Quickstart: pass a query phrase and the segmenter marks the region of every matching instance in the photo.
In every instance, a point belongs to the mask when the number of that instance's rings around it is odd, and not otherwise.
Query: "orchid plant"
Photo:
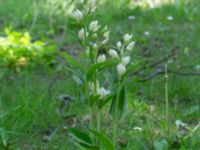
[[[92,17],[96,9],[96,0],[90,0],[86,1],[82,0],[78,0],[77,9],[72,13],[72,17],[74,18],[80,27],[80,29],[78,32],[78,38],[80,42],[83,52],[84,60],[83,65],[79,65],[83,68],[83,76],[85,90],[84,95],[88,101],[88,103],[90,110],[90,123],[89,130],[100,142],[95,143],[100,145],[100,149],[106,145],[105,143],[109,143],[109,150],[111,149],[110,145],[112,145],[113,149],[116,148],[117,134],[116,136],[118,123],[123,114],[126,107],[126,85],[125,81],[131,71],[132,72],[140,63],[131,63],[131,54],[134,48],[135,42],[131,40],[134,37],[130,34],[125,34],[122,38],[122,40],[113,45],[109,42],[110,36],[110,32],[107,26],[100,25],[98,20],[91,20]],[[114,141],[110,142],[106,135],[101,132],[101,122],[100,114],[105,105],[110,102],[111,100],[110,113],[112,117],[113,140]],[[101,73],[107,68],[116,68],[117,83],[115,83],[116,90],[108,90],[101,82],[100,78],[102,75]],[[70,129],[70,133],[78,139],[78,142],[83,148],[85,144],[88,148],[94,146],[91,142],[85,141],[82,138],[87,135],[82,132],[75,129]],[[106,49],[102,52],[101,50],[102,48]],[[89,135],[85,140],[89,140]]]

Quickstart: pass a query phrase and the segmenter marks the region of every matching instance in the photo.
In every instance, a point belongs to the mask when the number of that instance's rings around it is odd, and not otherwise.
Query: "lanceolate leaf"
[[[113,96],[112,104],[111,105],[110,109],[110,113],[113,118],[122,116],[126,110],[127,106],[127,102],[126,95],[125,86],[123,86],[120,90],[120,92],[118,94],[120,95],[116,96],[118,95]]]
[[[98,107],[100,111],[102,107],[103,108],[113,97],[113,95],[110,95],[108,96],[103,100],[100,100],[99,103]]]
[[[93,107],[95,103],[95,102],[99,101],[99,96],[95,96],[91,95],[89,98],[89,103],[90,107]]]
[[[92,141],[88,134],[85,133],[79,130],[74,128],[72,128],[68,129],[68,130],[74,139],[79,143],[81,144],[79,145],[84,145],[88,147],[92,147],[93,145],[92,146]]]
[[[96,72],[101,70],[102,69],[114,66],[115,65],[118,63],[118,60],[110,60],[100,63],[95,64],[90,67],[86,75],[86,79],[89,80],[91,79]]]
[[[126,111],[127,105],[126,94],[126,90],[124,85],[120,91],[118,102],[118,109],[119,115],[124,115],[122,114]]]
[[[78,146],[84,150],[100,150],[100,148],[99,147],[95,145],[91,146],[89,146],[83,143],[78,143],[78,145],[76,146]]]
[[[4,146],[7,146],[8,136],[6,130],[4,128],[0,128],[0,134],[2,142]]]
[[[121,78],[121,82],[132,72],[140,66],[142,66],[140,65],[144,63],[144,61],[140,61],[142,62],[139,62],[136,64],[127,69],[127,70],[123,76]]]
[[[117,114],[116,113],[116,103],[117,95],[114,95],[112,99],[112,101],[109,112],[112,117],[115,118]]]
[[[114,150],[114,145],[113,144],[107,135],[101,132],[98,132],[94,130],[90,129],[89,130],[98,140],[101,144],[102,150]]]

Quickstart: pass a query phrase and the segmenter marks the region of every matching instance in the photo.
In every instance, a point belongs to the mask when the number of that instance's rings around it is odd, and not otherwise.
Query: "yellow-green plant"
[[[50,52],[48,48],[46,47],[44,42],[40,41],[38,41],[32,42],[32,40],[29,33],[28,32],[22,33],[14,31],[8,28],[6,28],[5,31],[5,36],[1,36],[0,39],[0,64],[4,66],[15,70],[22,67],[27,65],[31,62],[37,60],[35,59],[41,58],[49,52]]]
[[[76,74],[76,79],[79,78],[84,83],[85,91],[85,96],[88,101],[88,105],[90,109],[90,124],[89,131],[93,133],[100,134],[101,138],[96,137],[100,142],[97,142],[99,149],[103,148],[111,150],[109,147],[105,148],[105,144],[101,141],[103,137],[107,137],[101,132],[101,128],[100,126],[101,122],[100,114],[102,110],[107,103],[111,101],[110,112],[112,117],[113,139],[112,146],[113,144],[113,149],[116,147],[117,135],[116,136],[118,123],[125,111],[126,107],[126,85],[125,81],[130,73],[131,72],[138,67],[139,63],[131,63],[131,54],[135,44],[132,40],[132,34],[125,34],[120,41],[113,45],[109,41],[110,32],[107,26],[103,26],[99,24],[98,20],[94,19],[94,12],[96,8],[96,0],[90,0],[86,1],[82,0],[78,0],[77,8],[72,15],[74,19],[75,17],[76,22],[80,27],[80,29],[77,36],[80,42],[83,52],[83,62],[78,62],[71,57],[70,55],[66,55],[67,60],[72,67],[69,69]],[[109,83],[115,88],[112,90],[108,90],[109,86],[106,89],[100,79],[102,79],[103,74],[101,73],[107,69],[115,68],[115,73],[113,78],[117,78],[117,83]],[[92,147],[97,145],[87,144],[87,142],[83,144],[84,138],[83,133],[75,129],[70,129],[71,134],[78,140],[79,145],[87,147]],[[108,138],[104,138],[109,144]],[[86,138],[87,140],[90,138]]]

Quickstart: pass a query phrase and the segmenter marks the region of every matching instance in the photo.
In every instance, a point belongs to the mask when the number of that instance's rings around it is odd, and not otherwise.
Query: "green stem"
[[[121,83],[119,78],[117,93],[116,103],[116,107],[114,109],[114,114],[112,128],[113,126],[113,132],[112,130],[113,134],[113,142],[115,149],[117,145],[117,134],[118,120],[118,114],[119,116],[118,112],[118,108],[119,96],[121,88]]]
[[[97,132],[100,132],[100,119],[101,117],[99,109],[97,109]]]
[[[165,80],[166,78],[165,85],[165,114],[166,116],[165,115],[166,127],[166,133],[168,136],[169,130],[169,105],[168,90],[168,66],[166,63],[165,68]]]
[[[117,141],[117,134],[116,136],[117,130],[117,119],[114,119],[113,122],[113,140],[114,148],[116,148],[116,144],[117,146],[116,142],[117,143],[116,139]]]
[[[99,104],[98,100],[97,103],[95,104],[97,104],[95,108],[96,110],[97,117],[96,124],[96,128],[99,133],[100,129],[100,110],[98,108],[98,102]],[[98,89],[97,84],[98,84],[97,81],[97,75],[95,72],[94,76],[94,80],[95,92],[96,96],[97,94],[97,87]]]

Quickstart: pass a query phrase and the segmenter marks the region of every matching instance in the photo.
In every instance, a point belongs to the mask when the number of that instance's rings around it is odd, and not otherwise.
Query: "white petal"
[[[120,76],[124,74],[126,71],[126,67],[122,64],[121,63],[117,65],[117,69],[118,73]]]

